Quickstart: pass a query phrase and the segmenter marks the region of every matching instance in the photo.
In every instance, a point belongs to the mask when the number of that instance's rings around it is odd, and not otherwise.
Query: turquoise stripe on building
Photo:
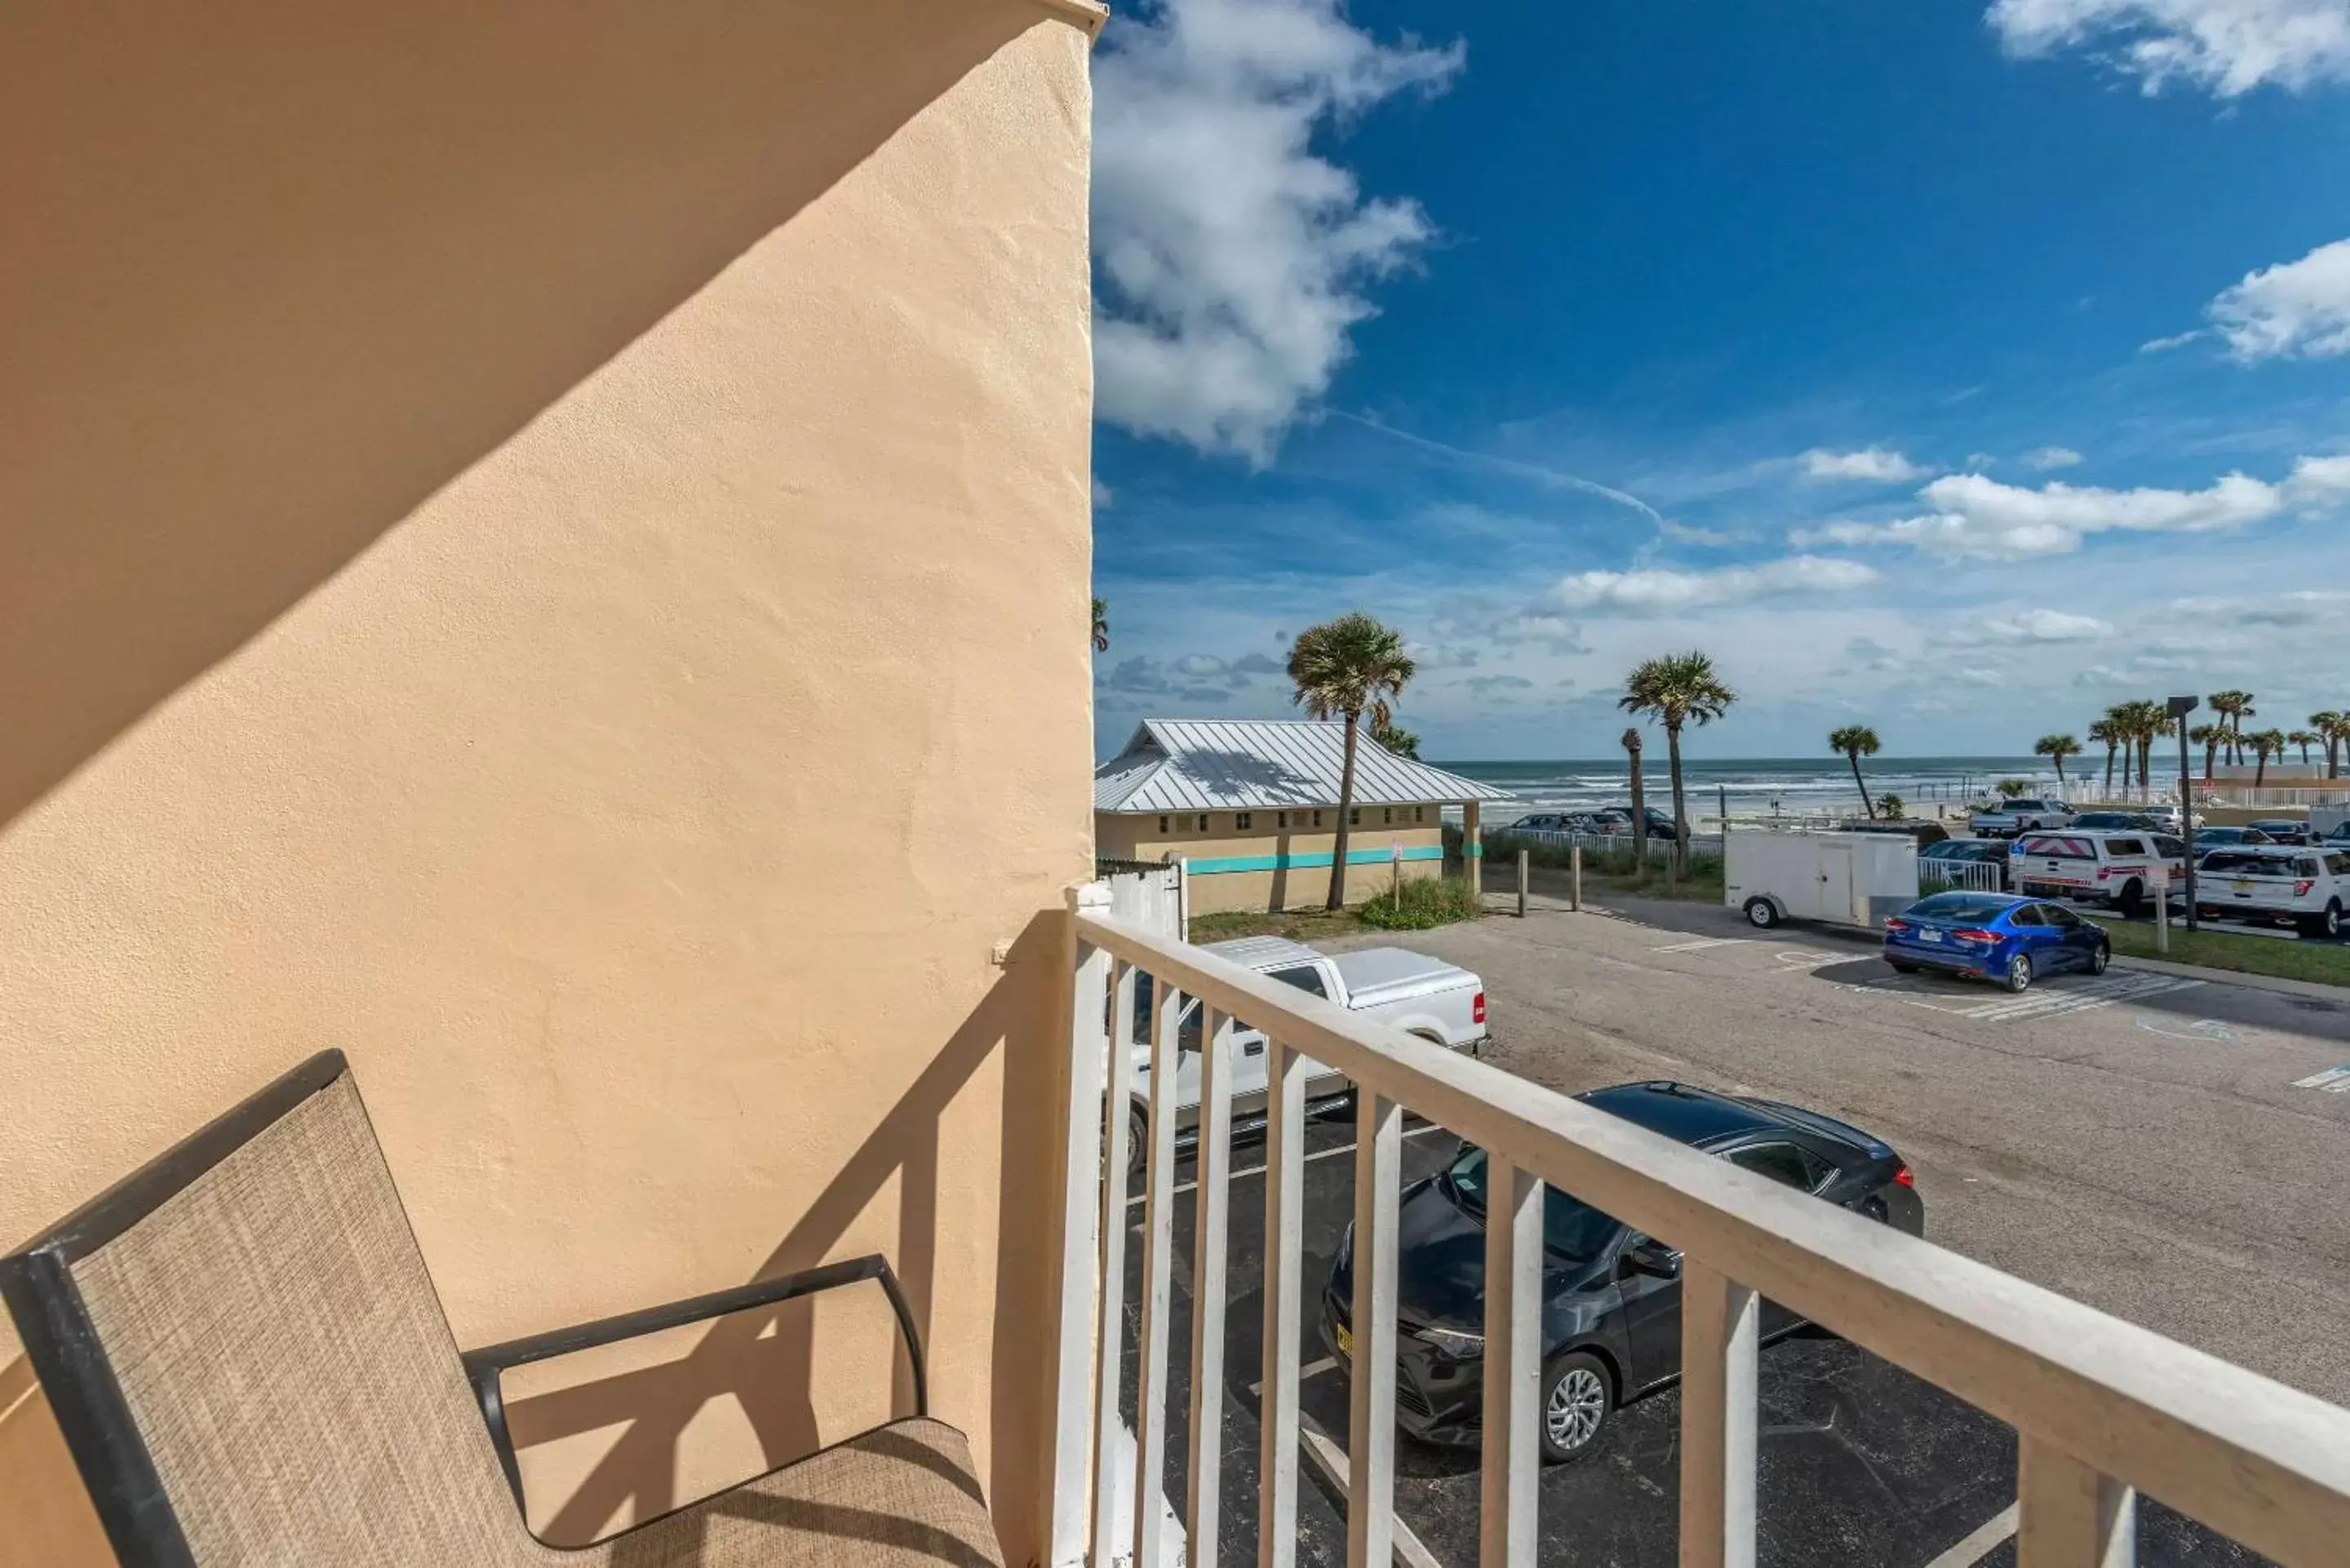
[[[1267,856],[1197,858],[1187,861],[1191,875],[1328,868],[1334,864],[1334,853],[1322,852]],[[1388,864],[1397,857],[1393,848],[1351,849],[1347,859],[1349,866]],[[1440,860],[1445,853],[1440,846],[1425,846],[1402,848],[1399,857],[1406,861]]]

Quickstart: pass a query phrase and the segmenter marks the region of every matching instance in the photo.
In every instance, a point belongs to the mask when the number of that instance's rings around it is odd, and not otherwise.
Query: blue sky
[[[2284,728],[2350,694],[2350,5],[2343,0],[1951,0],[1423,5],[1322,0],[1171,0],[1121,8],[1096,54],[1097,591],[1109,600],[1114,644],[1097,669],[1098,742],[1114,750],[1141,715],[1288,712],[1279,663],[1298,628],[1359,607],[1404,630],[1422,665],[1400,711],[1433,757],[1606,756],[1622,725],[1612,696],[1638,658],[1696,646],[1712,651],[1744,701],[1690,748],[1696,755],[1814,755],[1835,723],[1871,722],[1894,753],[2012,753],[2126,698],[2241,686]]]

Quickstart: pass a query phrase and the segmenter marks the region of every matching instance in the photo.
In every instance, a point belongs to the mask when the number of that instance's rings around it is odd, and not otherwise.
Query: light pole
[[[2184,858],[2186,925],[2190,931],[2197,929],[2197,875],[2190,761],[2186,719],[2199,705],[2199,699],[2191,695],[2170,697],[2166,703],[2167,712],[2178,739],[2179,764],[2179,793],[2182,836],[2187,846]]]

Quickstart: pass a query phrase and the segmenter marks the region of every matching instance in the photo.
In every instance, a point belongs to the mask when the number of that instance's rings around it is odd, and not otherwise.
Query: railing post
[[[1528,909],[1528,889],[1530,857],[1530,851],[1522,846],[1517,854],[1516,913],[1521,919],[1526,917]]]
[[[2019,1434],[2017,1568],[2129,1568],[2135,1562],[2135,1495],[2132,1490],[2028,1433]]]
[[[1187,1568],[1215,1568],[1220,1521],[1231,1130],[1231,1045],[1225,1016],[1211,1008],[1203,1010],[1191,1296],[1191,1394],[1187,1500]]]
[[[1532,1568],[1536,1560],[1536,1519],[1540,1467],[1539,1429],[1542,1368],[1541,1284],[1543,1265],[1544,1188],[1534,1176],[1489,1154],[1487,1184],[1485,1335],[1482,1391],[1481,1568]]]
[[[1301,1325],[1305,1057],[1277,1039],[1268,1040],[1268,1119],[1265,1163],[1265,1271],[1260,1421],[1259,1568],[1290,1568],[1295,1550],[1299,1420],[1299,1339]]]
[[[1351,1324],[1355,1345],[1350,1374],[1349,1490],[1347,1508],[1349,1568],[1389,1568],[1393,1556],[1393,1455],[1395,1426],[1397,1231],[1399,1199],[1402,1110],[1397,1103],[1358,1082],[1356,1091],[1357,1116]]]
[[[1099,1216],[1096,1189],[1102,1151],[1102,1095],[1107,1047],[1107,1012],[1113,961],[1110,954],[1078,939],[1072,953],[1068,1053],[1058,1076],[1062,1102],[1055,1108],[1062,1139],[1060,1207],[1055,1216],[1059,1259],[1051,1309],[1055,1330],[1050,1397],[1054,1425],[1050,1464],[1039,1481],[1046,1489],[1035,1517],[1045,1522],[1052,1564],[1076,1563],[1086,1552],[1093,1401],[1096,1299],[1100,1254]],[[1111,896],[1107,886],[1093,882],[1072,890],[1068,899],[1072,916],[1108,910]]]
[[[1756,1293],[1695,1259],[1684,1258],[1682,1276],[1683,1313],[1679,1568],[1752,1568],[1756,1561],[1755,1499],[1759,1304]]]
[[[1159,1563],[1162,1511],[1157,1504],[1163,1490],[1166,1441],[1166,1383],[1171,1304],[1172,1196],[1175,1127],[1178,1114],[1176,1079],[1180,1058],[1180,1021],[1188,998],[1162,978],[1157,981],[1156,1009],[1151,1037],[1149,1113],[1146,1127],[1144,1251],[1138,1387],[1134,1562],[1138,1568]]]
[[[1570,886],[1570,909],[1579,913],[1583,908],[1583,847],[1579,843],[1571,846],[1570,857],[1571,881]]]
[[[1092,1562],[1104,1566],[1114,1562],[1120,1425],[1118,1403],[1124,1320],[1124,1254],[1131,1066],[1139,970],[1122,960],[1115,967],[1109,1007],[1109,1045],[1106,1057],[1101,1201],[1101,1281],[1095,1392]],[[1137,1491],[1138,1510],[1145,1502]]]

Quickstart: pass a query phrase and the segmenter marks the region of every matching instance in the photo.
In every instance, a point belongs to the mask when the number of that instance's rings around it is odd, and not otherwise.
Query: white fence
[[[2195,791],[2198,806],[2206,805],[2246,808],[2323,807],[2350,805],[2350,783],[2329,786],[2272,787],[2256,788],[2221,784],[2207,787],[2199,786]]]
[[[1918,886],[1921,893],[1959,889],[2000,893],[2005,887],[2005,868],[1997,861],[1967,861],[1920,857],[1918,861]]]
[[[1269,1037],[1258,1566],[1285,1568],[1296,1559],[1301,1315],[1314,1298],[1302,1269],[1305,1061],[1312,1057],[1357,1084],[1347,1559],[1351,1568],[1387,1568],[1392,1558],[1398,1192],[1404,1106],[1488,1150],[1492,1199],[1486,1234],[1481,1562],[1489,1568],[1531,1568],[1534,1562],[1544,1182],[1552,1184],[1683,1251],[1679,1561],[1684,1568],[1750,1568],[1755,1562],[1758,1301],[1765,1295],[2016,1428],[2020,1447],[2018,1560],[2022,1568],[2108,1568],[2132,1561],[2137,1488],[2289,1568],[2340,1563],[2350,1535],[2350,1413],[1565,1097],[1212,957],[1099,915],[1090,890],[1075,909],[1055,1374],[1057,1438],[1050,1485],[1055,1565],[1162,1561],[1159,1511],[1135,1510],[1132,1540],[1120,1539],[1113,1500],[1134,1475],[1156,1480],[1166,1463],[1177,1051],[1151,1054],[1136,1451],[1130,1473],[1118,1442],[1128,1117],[1100,1111],[1128,1104],[1138,980],[1149,974],[1163,1038],[1193,996],[1204,1006],[1191,1294],[1191,1415],[1185,1521],[1191,1568],[1215,1568],[1221,1508],[1232,1075],[1227,1019]]]

